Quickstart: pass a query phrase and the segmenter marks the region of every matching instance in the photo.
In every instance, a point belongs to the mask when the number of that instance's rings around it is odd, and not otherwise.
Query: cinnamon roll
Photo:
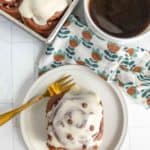
[[[63,13],[68,6],[71,0],[23,0],[19,8],[19,11],[22,17],[24,24],[28,26],[33,30],[45,37],[47,37],[56,25],[58,22],[60,18],[63,14]]]
[[[47,144],[50,150],[97,150],[99,149],[102,142],[103,130],[104,130],[103,119],[103,108],[99,97],[93,92],[89,91],[85,89],[81,89],[79,90],[72,90],[65,94],[64,96],[55,98],[56,99],[49,100],[47,107],[48,130],[48,140]]]
[[[0,9],[4,11],[13,17],[20,20],[21,18],[20,14],[18,10],[18,8],[20,4],[21,0],[0,0]]]

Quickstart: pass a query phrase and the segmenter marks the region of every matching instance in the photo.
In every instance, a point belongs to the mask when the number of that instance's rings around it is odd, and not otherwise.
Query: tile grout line
[[[12,92],[12,102],[15,103],[14,100],[14,83],[13,78],[14,80],[13,73],[13,66],[14,68],[13,63],[13,24],[11,24],[11,78]]]
[[[13,102],[0,102],[0,105],[9,105],[7,104],[13,105]]]
[[[129,133],[128,137],[129,135],[129,150],[131,150],[131,134],[130,130],[131,132],[131,127],[129,127],[128,135]]]
[[[13,46],[12,48],[13,44],[13,24],[11,24],[11,79],[12,93],[12,108],[14,108],[14,101],[15,103],[14,98],[14,88],[13,73]],[[13,131],[14,131],[15,120],[12,120],[12,145],[13,145],[12,149],[15,150],[15,136]]]

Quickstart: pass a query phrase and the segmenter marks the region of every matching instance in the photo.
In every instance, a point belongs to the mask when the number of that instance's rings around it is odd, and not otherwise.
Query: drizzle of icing
[[[103,109],[101,105],[99,105],[100,101],[100,98],[93,92],[89,91],[85,89],[81,89],[79,90],[74,90],[70,91],[66,94],[63,97],[56,106],[51,109],[47,114],[48,122],[53,122],[53,126],[48,126],[48,134],[52,136],[52,140],[48,140],[48,144],[53,146],[56,147],[63,147],[70,150],[75,149],[82,149],[84,144],[87,148],[91,148],[95,145],[100,145],[102,141],[103,140],[95,140],[96,137],[100,131],[100,124],[104,115],[102,113]],[[81,105],[83,104],[87,104],[87,105],[86,109]],[[71,123],[68,123],[68,120],[70,120]]]

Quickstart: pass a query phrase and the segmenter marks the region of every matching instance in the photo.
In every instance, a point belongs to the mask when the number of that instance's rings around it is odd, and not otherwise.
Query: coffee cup
[[[150,11],[145,12],[149,14],[145,14],[149,17],[147,20],[147,25],[144,26],[145,22],[141,22],[141,27],[143,27],[140,32],[140,28],[138,32],[133,35],[129,35],[129,37],[126,33],[126,36],[123,36],[123,33],[122,36],[118,36],[119,34],[114,35],[108,32],[107,32],[96,23],[93,18],[91,14],[91,10],[89,9],[94,9],[90,6],[92,1],[94,3],[95,0],[84,0],[84,8],[85,18],[88,25],[98,36],[106,40],[112,41],[113,42],[122,43],[126,43],[133,42],[140,39],[141,38],[143,38],[149,35],[150,35]],[[127,24],[124,25],[128,26],[128,21]],[[97,18],[101,21],[100,19],[102,18]],[[99,0],[98,4],[101,1]],[[134,16],[131,13],[132,17]],[[103,23],[104,25],[105,27],[105,23]],[[148,4],[150,5],[149,1]],[[117,2],[117,1],[118,0],[114,1]],[[148,10],[150,8],[149,6]],[[93,17],[97,16],[94,14],[95,16]],[[107,23],[106,26],[108,25],[109,26]],[[102,21],[104,22],[103,19]],[[132,11],[134,11],[133,9]],[[100,14],[96,14],[98,15]]]

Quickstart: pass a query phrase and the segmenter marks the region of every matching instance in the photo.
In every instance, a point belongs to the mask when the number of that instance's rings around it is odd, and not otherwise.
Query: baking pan
[[[77,5],[79,1],[80,0],[73,0],[71,4],[70,4],[68,8],[65,12],[63,16],[62,16],[60,20],[56,26],[47,38],[45,38],[31,29],[27,26],[22,23],[16,19],[12,17],[8,14],[5,12],[1,10],[0,9],[0,14],[4,16],[8,19],[10,20],[19,26],[23,29],[30,33],[37,38],[46,43],[50,43],[52,42],[59,31],[60,29],[63,25],[69,16]]]

